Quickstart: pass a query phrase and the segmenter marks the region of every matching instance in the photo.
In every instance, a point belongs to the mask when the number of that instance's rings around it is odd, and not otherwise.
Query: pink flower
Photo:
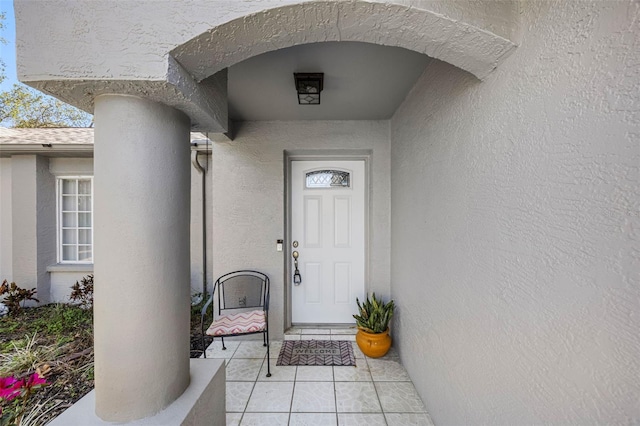
[[[12,377],[8,377],[4,378],[0,378],[0,399],[11,401],[21,394],[21,389],[24,385],[24,380],[19,381]]]
[[[28,388],[40,385],[44,385],[48,383],[45,381],[47,380],[42,377],[36,372],[27,378],[26,385],[27,389]]]
[[[9,377],[1,378],[0,379],[0,389],[8,388],[18,381],[12,376]]]
[[[22,396],[31,389],[37,389],[43,385],[47,384],[46,380],[37,373],[34,373],[25,379],[17,380],[13,377],[0,378],[0,399],[3,399],[7,401],[11,401],[17,397]]]

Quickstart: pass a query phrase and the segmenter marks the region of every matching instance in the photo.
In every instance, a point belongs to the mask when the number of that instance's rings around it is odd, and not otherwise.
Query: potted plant
[[[376,358],[383,356],[387,353],[391,345],[391,338],[389,335],[389,323],[393,315],[395,306],[393,299],[386,303],[383,302],[382,298],[378,299],[373,292],[371,299],[367,294],[367,299],[362,303],[357,299],[359,314],[354,316],[358,329],[356,336],[356,341],[359,347],[366,356]]]

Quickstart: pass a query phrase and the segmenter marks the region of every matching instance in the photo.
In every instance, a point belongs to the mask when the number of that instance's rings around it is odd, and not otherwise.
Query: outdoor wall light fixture
[[[294,77],[298,98],[298,103],[301,105],[320,105],[320,93],[323,89],[323,81],[324,73],[294,73]]]

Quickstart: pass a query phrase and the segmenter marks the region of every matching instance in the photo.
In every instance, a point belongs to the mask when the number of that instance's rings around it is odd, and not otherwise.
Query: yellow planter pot
[[[372,358],[376,358],[384,356],[389,351],[392,341],[389,335],[389,329],[382,333],[370,333],[359,329],[356,335],[356,341],[358,346],[365,355]]]

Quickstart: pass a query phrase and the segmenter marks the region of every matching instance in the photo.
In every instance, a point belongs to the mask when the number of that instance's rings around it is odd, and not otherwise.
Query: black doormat
[[[290,366],[294,365],[317,366],[356,366],[355,358],[351,341],[304,340],[294,341],[288,340],[284,341],[277,361],[277,366]]]

